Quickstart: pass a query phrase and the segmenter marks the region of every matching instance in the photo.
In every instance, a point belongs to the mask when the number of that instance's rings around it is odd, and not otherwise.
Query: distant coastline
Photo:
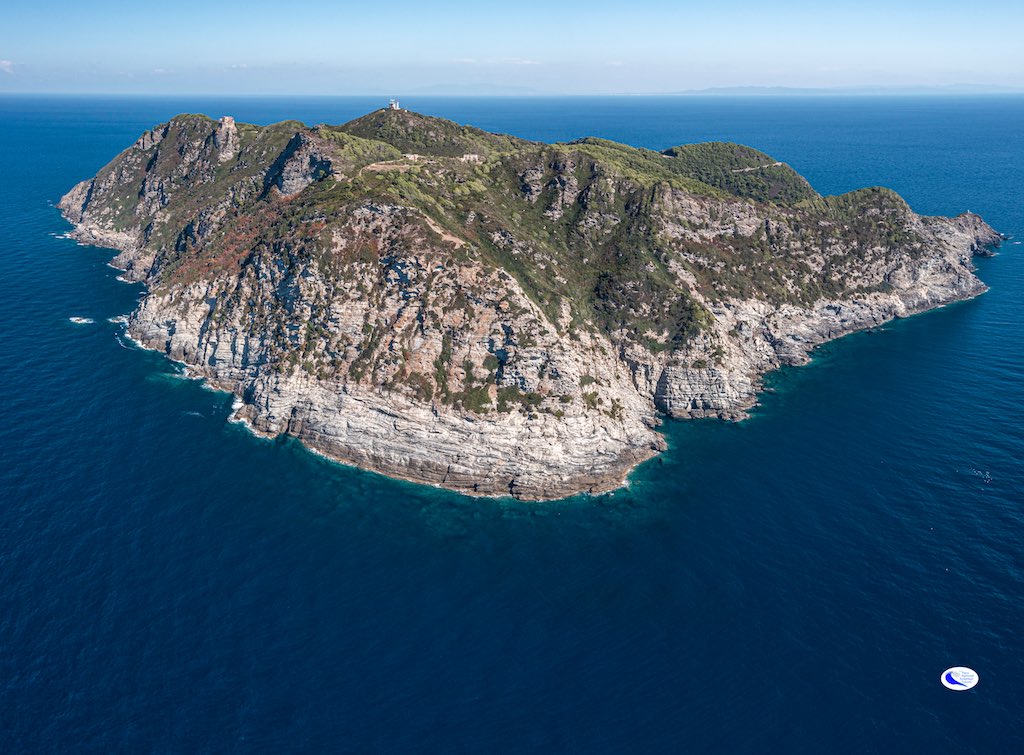
[[[493,84],[465,85],[452,83],[423,87],[398,88],[393,91],[301,92],[292,91],[266,92],[230,91],[193,92],[189,91],[127,92],[91,91],[81,92],[0,90],[0,97],[25,98],[50,97],[102,97],[132,99],[155,99],[163,97],[187,97],[193,99],[220,98],[282,98],[373,98],[375,102],[392,95],[400,98],[500,98],[504,99],[583,98],[758,97],[800,98],[809,97],[973,97],[1024,96],[1024,87],[975,84],[889,86],[885,85],[866,85],[835,87],[761,86],[727,86],[658,91],[561,91]]]

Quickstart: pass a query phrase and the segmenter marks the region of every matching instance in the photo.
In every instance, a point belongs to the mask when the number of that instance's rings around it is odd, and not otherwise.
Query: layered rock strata
[[[78,240],[119,250],[114,262],[129,279],[147,283],[147,294],[127,321],[130,335],[239,398],[237,416],[268,437],[287,433],[330,458],[385,474],[471,493],[543,500],[616,488],[633,467],[665,447],[657,428],[661,416],[740,418],[754,404],[762,375],[784,364],[802,364],[815,346],[837,337],[984,292],[970,261],[1000,239],[978,216],[922,217],[884,188],[822,198],[786,165],[738,145],[687,145],[660,154],[593,139],[553,146],[532,143],[402,111],[379,111],[344,126],[307,128],[293,121],[266,127],[182,115],[147,133],[95,176],[73,188],[59,203]]]

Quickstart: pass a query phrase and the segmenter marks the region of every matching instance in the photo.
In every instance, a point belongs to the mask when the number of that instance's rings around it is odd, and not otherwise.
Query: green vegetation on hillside
[[[679,146],[666,150],[664,154],[672,158],[672,170],[708,185],[732,194],[762,202],[772,202],[785,205],[792,205],[818,196],[805,179],[785,164],[781,164],[765,154],[746,146],[723,142],[710,142]]]
[[[593,328],[654,351],[677,350],[708,325],[710,316],[704,304],[732,297],[810,303],[823,296],[884,286],[884,280],[850,278],[859,261],[918,251],[919,243],[909,225],[907,205],[895,193],[873,188],[837,197],[820,197],[798,173],[756,150],[727,142],[684,145],[660,153],[594,138],[553,145],[535,143],[405,111],[379,110],[344,125],[307,128],[293,121],[261,127],[238,123],[238,149],[232,158],[220,163],[212,136],[218,124],[203,116],[177,116],[163,128],[163,141],[145,150],[130,148],[98,174],[110,187],[94,200],[119,230],[139,229],[145,243],[156,252],[155,283],[182,284],[239,270],[255,250],[316,255],[325,267],[339,263],[330,231],[368,201],[405,207],[425,238],[457,240],[449,252],[454,265],[471,259],[514,278],[550,321],[571,332]],[[460,395],[450,391],[440,374],[433,387],[419,386],[424,395],[443,395],[475,407],[489,401],[481,385],[470,382]],[[287,164],[290,177],[309,175],[285,196],[272,188]],[[365,262],[377,260],[381,250],[374,241],[344,252]],[[516,397],[501,395],[496,402],[503,407]]]
[[[381,109],[337,127],[333,130],[387,143],[398,149],[401,153],[437,156],[459,157],[465,154],[487,155],[497,151],[510,151],[527,144],[524,140],[505,135],[492,134],[473,127],[460,125],[443,119],[430,117],[404,110]]]

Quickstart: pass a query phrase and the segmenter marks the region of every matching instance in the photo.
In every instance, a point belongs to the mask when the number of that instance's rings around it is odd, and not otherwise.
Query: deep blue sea
[[[2,96],[0,104],[0,752],[133,752],[976,753],[1024,753],[1024,247],[1011,240],[978,270],[991,289],[985,296],[830,343],[806,367],[776,372],[753,419],[737,424],[708,421],[667,423],[670,451],[636,471],[628,488],[606,496],[540,504],[463,497],[328,463],[289,441],[260,441],[227,420],[231,398],[187,379],[158,355],[129,348],[109,319],[132,310],[141,288],[116,281],[107,250],[76,246],[52,203],[154,124],[184,110],[253,121],[343,122],[387,102],[368,98],[118,98]],[[885,184],[926,214],[980,213],[1000,231],[1024,238],[1024,97],[894,98],[725,98],[407,99],[406,107],[536,139],[559,140],[593,134],[655,149],[713,138],[747,143],[795,166],[823,194]],[[976,689],[955,694],[938,683],[943,669],[969,665],[981,674]]]

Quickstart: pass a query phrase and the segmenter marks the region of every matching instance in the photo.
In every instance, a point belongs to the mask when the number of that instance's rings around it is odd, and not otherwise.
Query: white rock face
[[[130,319],[130,333],[140,342],[186,363],[192,371],[244,400],[238,413],[260,434],[294,434],[309,447],[341,461],[387,474],[476,494],[510,494],[529,499],[555,498],[582,491],[600,492],[619,486],[630,469],[665,446],[656,431],[655,409],[678,418],[718,417],[739,418],[755,403],[761,375],[783,364],[802,364],[816,345],[848,333],[983,292],[986,288],[971,274],[970,251],[976,241],[970,218],[935,225],[936,256],[896,271],[894,291],[847,301],[822,301],[812,308],[774,307],[758,300],[734,301],[715,309],[712,331],[691,345],[682,364],[673,365],[641,348],[620,356],[610,341],[597,339],[577,344],[561,337],[510,278],[478,311],[491,313],[469,322],[452,321],[467,334],[457,356],[490,353],[488,343],[504,326],[523,330],[526,319],[551,333],[526,349],[509,344],[512,354],[504,378],[527,389],[574,396],[563,415],[512,413],[477,415],[365,381],[357,383],[335,377],[323,379],[302,369],[277,374],[261,363],[268,349],[264,334],[248,332],[243,313],[226,307],[225,300],[261,300],[288,286],[290,280],[271,267],[242,281],[217,281],[170,294],[151,293]],[[304,269],[293,276],[296,322],[303,322],[306,303],[331,296],[336,332],[356,336],[370,315],[370,301],[330,295],[328,282],[313,269]],[[381,317],[395,332],[411,319],[408,290],[419,291],[415,279],[402,283],[396,276],[384,298],[373,305],[372,317]],[[428,332],[407,343],[420,354],[410,358],[428,369],[436,356],[437,334]],[[586,407],[577,396],[596,387],[605,408],[616,402],[622,409],[617,417]],[[500,321],[501,303],[511,292],[513,305],[530,313]],[[548,376],[542,381],[536,378],[538,364],[548,364]],[[596,381],[582,390],[578,386],[585,374]],[[377,207],[365,211],[381,226]],[[482,269],[459,272],[459,276],[484,275]],[[716,359],[712,348],[724,344],[724,354]],[[432,254],[425,246],[420,263]],[[382,224],[403,222],[392,216]]]
[[[619,486],[631,468],[665,446],[656,432],[653,403],[633,388],[629,371],[615,355],[611,343],[591,341],[572,349],[511,278],[490,280],[483,298],[474,303],[475,317],[468,322],[461,311],[443,313],[450,300],[421,300],[429,260],[445,253],[426,243],[403,260],[402,276],[387,277],[378,299],[330,292],[331,283],[313,264],[285,272],[267,258],[243,278],[206,282],[184,290],[150,293],[129,320],[129,332],[138,342],[185,363],[191,371],[243,399],[237,414],[258,432],[272,436],[287,432],[332,458],[383,473],[475,494],[509,494],[528,499],[555,498],[582,491],[600,492]],[[444,341],[439,334],[457,329],[461,335],[450,347],[455,365],[481,361],[495,352],[503,358],[501,383],[525,394],[570,396],[556,414],[543,411],[470,412],[410,394],[404,387],[385,388],[386,355],[405,352],[404,369],[422,374],[433,369]],[[324,354],[346,340],[357,341],[368,322],[386,324],[387,334],[379,346],[378,377],[359,380],[306,367],[277,372],[267,366],[273,347],[268,327],[251,327],[253,312],[229,303],[272,300],[287,290],[292,314],[284,329],[309,321],[313,302],[331,298],[330,332],[317,337],[307,353]],[[396,207],[371,206],[353,214],[353,222],[378,237],[406,231],[405,211]],[[491,275],[480,266],[466,265],[450,275],[449,290]],[[439,314],[440,321],[405,339],[400,335],[423,316],[423,305]],[[447,377],[453,388],[466,386],[465,371],[459,366]],[[352,268],[345,278],[374,279],[376,270]],[[430,279],[435,289],[446,274]],[[581,394],[592,394],[590,407]]]
[[[239,148],[239,139],[237,129],[234,118],[229,116],[225,116],[220,119],[218,127],[214,137],[215,145],[219,153],[217,158],[219,163],[225,163],[235,158]]]
[[[270,177],[272,182],[284,196],[291,196],[297,194],[314,182],[330,174],[332,170],[331,160],[321,151],[320,147],[314,140],[303,135],[296,135],[289,144],[280,162],[280,167]]]
[[[663,246],[657,258],[678,293],[699,303],[707,318],[687,341],[648,331],[645,340],[574,323],[578,312],[566,296],[544,311],[508,270],[486,261],[470,237],[397,200],[358,199],[338,218],[314,210],[288,217],[288,232],[267,236],[305,189],[329,176],[357,175],[361,165],[332,142],[309,132],[243,132],[227,117],[215,122],[191,115],[149,132],[91,180],[76,185],[59,204],[79,240],[120,250],[113,263],[152,287],[128,321],[129,334],[145,347],[160,351],[241,400],[236,414],[261,435],[293,434],[312,449],[348,464],[472,494],[548,499],[616,488],[634,466],[663,449],[658,416],[741,418],[755,402],[763,374],[784,364],[802,365],[814,347],[833,338],[984,292],[970,259],[999,238],[977,215],[926,219],[886,196],[877,205],[899,215],[901,230],[917,241],[885,241],[850,252],[839,234],[803,237],[808,216],[795,209],[658,185],[643,220]],[[631,186],[601,173],[583,187],[577,163],[568,158],[515,172],[520,202],[553,222],[572,219],[574,231],[598,244],[628,220],[616,203]],[[566,285],[551,251],[509,225],[488,231],[489,242],[517,264],[530,265]],[[750,280],[749,266],[774,255],[799,273],[773,281],[775,298],[735,294],[724,283]],[[838,280],[849,295],[810,295],[802,285]],[[258,211],[226,226],[232,209],[258,200]],[[228,186],[192,205],[191,198],[219,180]],[[190,209],[185,221],[170,215],[184,195]],[[424,160],[423,167],[443,179],[451,168]],[[701,257],[701,248],[740,240]],[[642,302],[654,322],[656,300]],[[698,274],[724,285],[713,292]],[[168,279],[160,274],[167,265],[179,265]],[[366,162],[389,156],[370,150]],[[162,170],[148,170],[163,155]]]
[[[666,366],[659,377],[654,399],[659,409],[670,416],[686,418],[708,417],[739,418],[755,403],[762,374],[780,366],[806,364],[809,352],[819,345],[852,332],[876,327],[897,317],[903,317],[981,294],[988,288],[973,275],[972,255],[999,238],[976,216],[967,214],[954,218],[916,218],[921,232],[928,238],[929,255],[919,259],[904,258],[881,270],[891,287],[887,293],[875,292],[843,300],[820,300],[808,308],[791,305],[773,306],[761,300],[730,300],[723,306],[708,307],[714,316],[712,335],[692,343],[686,366]],[[716,359],[712,346],[720,347],[724,353]]]

